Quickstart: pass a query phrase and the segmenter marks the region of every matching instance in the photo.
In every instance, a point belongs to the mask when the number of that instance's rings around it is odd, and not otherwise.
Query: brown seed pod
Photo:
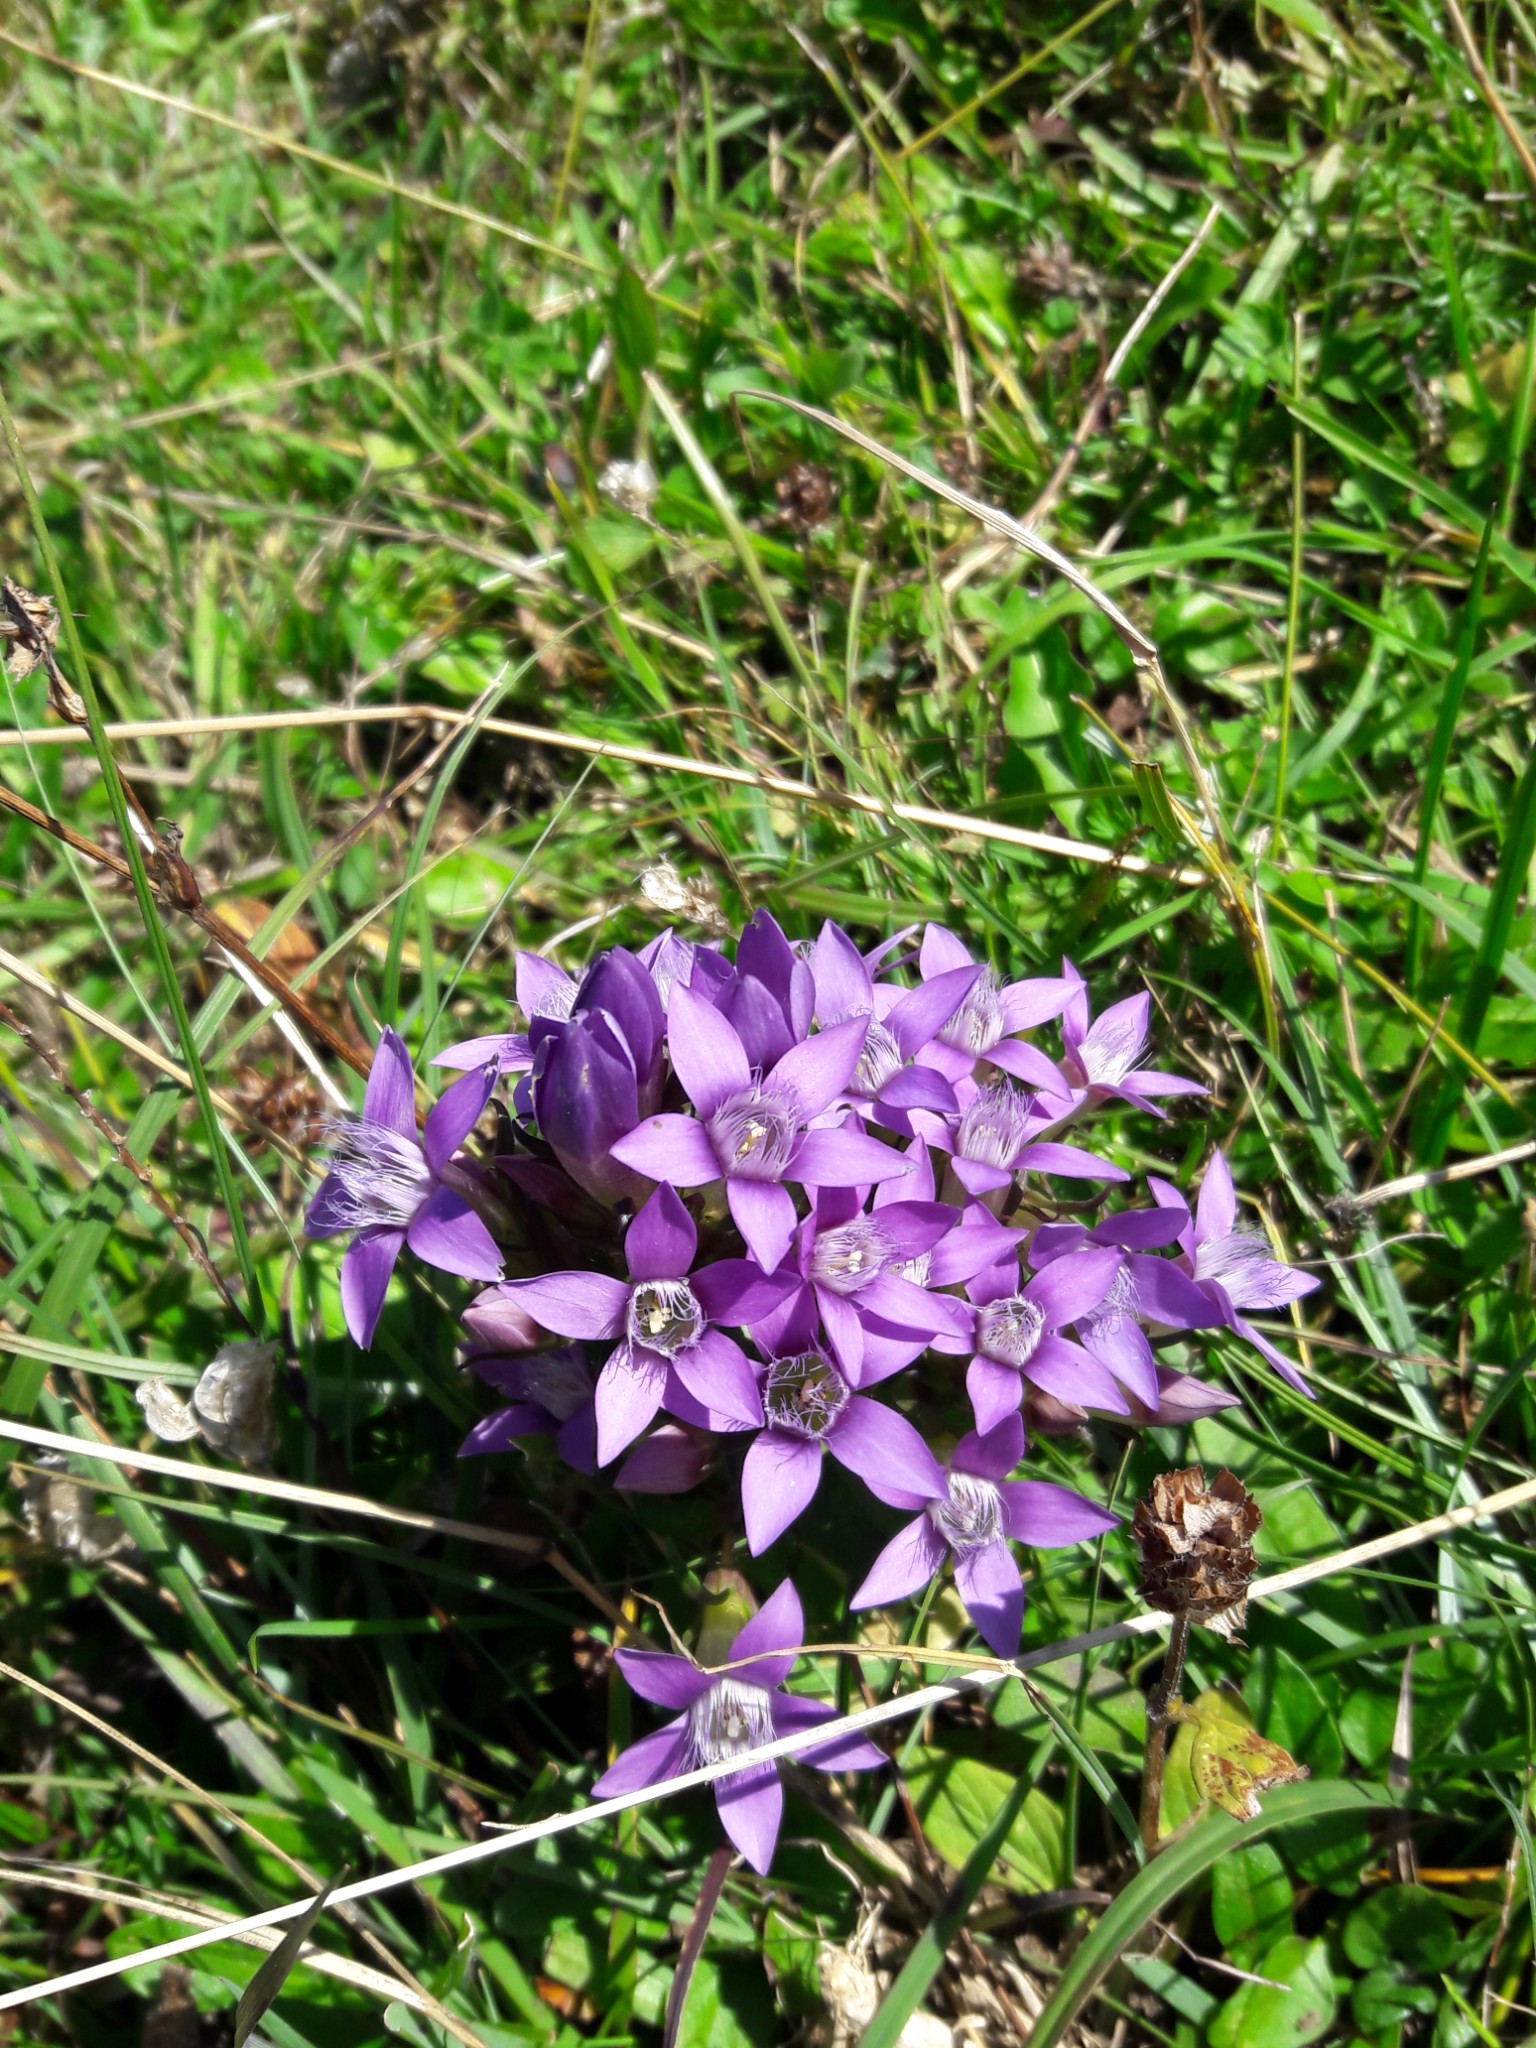
[[[1251,1539],[1263,1520],[1257,1503],[1233,1473],[1223,1469],[1208,1489],[1202,1465],[1197,1465],[1156,1478],[1148,1496],[1136,1504],[1131,1531],[1141,1560],[1143,1596],[1149,1605],[1177,1615],[1186,1615],[1225,1636],[1237,1635],[1245,1624],[1247,1590],[1258,1569]]]

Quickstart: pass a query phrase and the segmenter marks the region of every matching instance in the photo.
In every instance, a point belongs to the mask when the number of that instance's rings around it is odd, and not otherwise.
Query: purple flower
[[[781,1335],[779,1348],[769,1362],[761,1385],[764,1425],[747,1451],[742,1474],[742,1502],[749,1548],[755,1556],[768,1547],[810,1504],[820,1480],[824,1451],[862,1479],[879,1499],[938,1498],[944,1491],[943,1474],[916,1428],[895,1410],[855,1393],[834,1359],[814,1341],[814,1326],[809,1315],[796,1315]]]
[[[463,1277],[486,1281],[498,1278],[503,1259],[486,1226],[465,1196],[477,1190],[473,1172],[454,1163],[454,1156],[484,1111],[495,1085],[496,1069],[492,1063],[452,1084],[429,1112],[418,1140],[414,1109],[414,1082],[410,1055],[397,1033],[385,1028],[371,1066],[361,1118],[337,1118],[329,1124],[330,1165],[306,1215],[306,1234],[317,1239],[355,1231],[341,1265],[341,1297],[347,1328],[360,1348],[370,1348],[399,1251],[406,1243],[424,1263]]]
[[[649,1191],[649,1181],[615,1160],[614,1143],[658,1107],[665,1078],[662,1051],[666,1022],[654,980],[635,956],[616,948],[596,961],[580,983],[568,1023],[552,1017],[534,1018],[530,1031],[533,1065],[528,1094],[537,1128],[570,1178],[602,1203],[640,1202]]]
[[[579,986],[564,970],[537,954],[519,952],[515,959],[516,1000],[528,1019],[542,1018],[563,1021],[570,1017]],[[462,1070],[477,1067],[494,1060],[501,1072],[525,1070],[532,1064],[532,1047],[527,1033],[512,1033],[473,1038],[446,1048],[433,1059],[432,1065]]]
[[[1073,993],[1073,983],[1065,978],[1039,978],[1004,984],[993,967],[980,967],[962,1000],[922,1055],[922,1060],[957,1083],[970,1075],[978,1064],[988,1064],[1033,1087],[1063,1094],[1063,1076],[1042,1052],[1013,1035],[1061,1015]],[[925,984],[977,965],[961,941],[945,928],[931,924],[925,928],[918,964]]]
[[[1192,1225],[1182,1197],[1166,1182],[1150,1176],[1148,1184],[1165,1215],[1184,1216],[1178,1239],[1194,1284],[1215,1306],[1218,1320],[1256,1348],[1290,1385],[1310,1399],[1312,1391],[1296,1368],[1240,1314],[1241,1309],[1275,1310],[1314,1291],[1322,1282],[1275,1259],[1264,1232],[1238,1226],[1233,1179],[1223,1152],[1214,1152],[1202,1180]]]
[[[776,1270],[789,1248],[798,1220],[786,1180],[815,1187],[854,1185],[890,1179],[909,1170],[905,1159],[871,1136],[841,1127],[805,1128],[844,1094],[859,1057],[868,1020],[851,1019],[792,1045],[765,1075],[755,1071],[737,1028],[690,988],[677,985],[671,993],[667,1039],[675,1071],[699,1118],[668,1114],[650,1117],[612,1147],[613,1159],[648,1178],[686,1188],[724,1180],[731,1214],[753,1256],[767,1273]]]
[[[1063,965],[1075,986],[1062,1016],[1063,1068],[1073,1087],[1073,1099],[1080,1108],[1113,1098],[1160,1117],[1164,1114],[1152,1097],[1206,1095],[1205,1087],[1186,1078],[1138,1065],[1146,1054],[1151,998],[1145,992],[1112,1005],[1090,1024],[1086,983],[1069,961]]]
[[[855,1609],[890,1604],[920,1591],[951,1556],[957,1588],[980,1635],[997,1655],[1010,1659],[1018,1654],[1024,1608],[1023,1586],[1008,1542],[1019,1541],[1036,1548],[1065,1547],[1087,1540],[1115,1525],[1117,1518],[1067,1489],[1043,1481],[1010,1481],[1008,1475],[1023,1458],[1024,1432],[1020,1417],[1013,1413],[986,1434],[967,1433],[955,1446],[946,1476],[947,1490],[943,1498],[894,1503],[921,1511],[884,1549],[849,1604]]]
[[[578,1346],[510,1356],[495,1353],[473,1354],[465,1361],[490,1385],[509,1398],[509,1405],[483,1418],[470,1432],[457,1453],[461,1457],[495,1454],[508,1450],[518,1439],[531,1435],[554,1435],[560,1456],[573,1468],[589,1475],[594,1472],[596,1437],[593,1378]]]
[[[651,1494],[678,1494],[691,1490],[705,1475],[714,1458],[709,1436],[700,1430],[675,1423],[665,1423],[653,1430],[636,1445],[616,1474],[614,1483],[617,1490]]]
[[[1092,1247],[1052,1262],[1021,1287],[1017,1261],[1010,1259],[983,1270],[966,1290],[975,1306],[974,1351],[965,1380],[979,1432],[989,1433],[1020,1408],[1024,1379],[1075,1405],[1103,1407],[1126,1412],[1110,1374],[1080,1347],[1060,1335],[1062,1329],[1087,1315],[1104,1299],[1121,1265],[1117,1251]]]
[[[718,1002],[735,981],[735,970],[715,945],[703,945],[682,939],[670,927],[643,947],[637,957],[653,977],[664,1012],[668,1008],[672,988],[680,982]]]
[[[973,1088],[958,1116],[943,1127],[924,1123],[925,1134],[938,1149],[951,1152],[954,1178],[967,1193],[981,1200],[1008,1187],[1016,1174],[1032,1171],[1067,1177],[1121,1182],[1130,1178],[1124,1171],[1083,1148],[1038,1140],[1036,1135],[1061,1119],[1039,1117],[1033,1099],[1005,1081]]]
[[[1045,1224],[1036,1233],[1030,1253],[1035,1265],[1081,1255],[1085,1246],[1119,1250],[1119,1266],[1102,1301],[1078,1321],[1077,1335],[1096,1363],[1110,1373],[1143,1408],[1155,1409],[1160,1395],[1154,1355],[1143,1322],[1165,1330],[1213,1327],[1222,1320],[1221,1310],[1195,1285],[1177,1262],[1150,1253],[1175,1241],[1185,1211],[1181,1202],[1177,1212],[1164,1207],[1125,1211],[1108,1218],[1088,1232],[1078,1225]],[[1104,1407],[1103,1400],[1091,1399],[1080,1405]]]
[[[804,1636],[803,1612],[794,1586],[786,1579],[734,1638],[725,1661],[756,1660],[714,1677],[685,1657],[656,1651],[619,1649],[616,1658],[630,1687],[643,1698],[679,1716],[626,1749],[593,1788],[598,1797],[614,1796],[659,1783],[705,1765],[721,1763],[790,1733],[836,1718],[833,1706],[780,1692],[796,1661]],[[713,1785],[723,1830],[755,1871],[768,1873],[782,1820],[783,1793],[776,1761],[769,1761],[720,1777]],[[828,1771],[874,1768],[888,1759],[863,1736],[846,1735],[799,1752],[798,1761]]]
[[[746,1325],[769,1313],[794,1286],[793,1276],[770,1278],[746,1260],[727,1260],[690,1272],[698,1244],[694,1222],[672,1187],[658,1187],[630,1225],[623,1244],[630,1277],[627,1282],[596,1272],[566,1271],[505,1283],[503,1293],[545,1328],[565,1337],[619,1340],[599,1375],[596,1391],[598,1463],[606,1466],[635,1440],[664,1405],[694,1421],[701,1410],[746,1428],[761,1426],[763,1409],[754,1372],[742,1350],[713,1324]]]
[[[916,1358],[935,1335],[966,1328],[965,1306],[949,1296],[928,1293],[923,1282],[931,1274],[933,1250],[956,1229],[957,1213],[945,1203],[893,1201],[865,1212],[853,1189],[818,1189],[812,1211],[797,1233],[797,1264],[802,1283],[812,1296],[835,1359],[852,1386],[863,1385],[866,1345],[872,1339],[873,1380]],[[894,1343],[897,1356],[886,1355]]]
[[[858,1111],[910,1136],[907,1112],[916,1107],[940,1114],[952,1114],[959,1108],[951,1082],[931,1067],[912,1064],[954,1014],[983,970],[972,962],[909,991],[874,982],[870,969],[845,932],[829,921],[824,926],[810,957],[818,1018],[824,1027],[858,1015],[869,1018],[868,1029],[847,1095]]]

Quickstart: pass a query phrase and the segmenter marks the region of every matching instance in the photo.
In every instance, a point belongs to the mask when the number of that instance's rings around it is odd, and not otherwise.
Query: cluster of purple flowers
[[[1074,1139],[1100,1106],[1117,1102],[1161,1118],[1165,1099],[1204,1093],[1197,1083],[1147,1065],[1150,998],[1136,995],[1094,1016],[1078,971],[1006,983],[937,925],[863,954],[836,924],[802,947],[759,912],[734,952],[664,934],[639,953],[609,951],[577,982],[537,955],[518,956],[515,991],[528,1029],[455,1045],[435,1062],[459,1073],[418,1127],[410,1057],[393,1031],[382,1036],[361,1115],[334,1128],[330,1170],[308,1214],[311,1235],[353,1234],[342,1264],[342,1306],[356,1342],[370,1344],[401,1247],[446,1272],[491,1283],[466,1312],[471,1364],[506,1400],[471,1433],[465,1453],[498,1451],[530,1433],[552,1434],[564,1459],[586,1472],[618,1462],[617,1485],[637,1491],[684,1491],[740,1435],[741,1511],[749,1550],[761,1554],[806,1510],[829,1456],[911,1520],[876,1559],[851,1604],[880,1606],[920,1591],[948,1561],[979,1635],[1000,1656],[1018,1652],[1024,1593],[1011,1546],[1075,1545],[1115,1519],[1065,1487],[1012,1476],[1025,1453],[1024,1416],[1188,1420],[1231,1399],[1157,1363],[1153,1338],[1203,1329],[1234,1332],[1305,1392],[1296,1370],[1245,1318],[1305,1295],[1318,1282],[1274,1259],[1264,1233],[1239,1226],[1232,1177],[1220,1152],[1207,1165],[1194,1211],[1169,1181],[1149,1176],[1150,1203],[1080,1222],[1127,1173]],[[715,1721],[763,1740],[774,1686],[748,1670],[714,1684],[680,1661],[627,1652],[623,1667],[644,1696],[687,1712],[615,1765],[609,1787],[731,1753]],[[965,1389],[974,1426],[941,1458],[890,1395],[894,1378],[926,1356]],[[733,1839],[762,1868],[778,1823],[772,1767],[754,1799],[721,1802]],[[488,1160],[460,1150],[505,1080],[517,1149]],[[553,1246],[547,1270],[503,1278],[503,1242]],[[1056,1027],[1054,1056],[1029,1034]]]

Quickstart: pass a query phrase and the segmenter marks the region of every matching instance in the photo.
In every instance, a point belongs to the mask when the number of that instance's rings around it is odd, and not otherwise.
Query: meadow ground
[[[615,1598],[657,1602],[686,1628],[704,1571],[734,1555],[731,1482],[638,1503],[535,1454],[455,1461],[490,1397],[455,1358],[463,1283],[405,1269],[367,1356],[344,1336],[334,1251],[301,1238],[325,1098],[294,1037],[348,1102],[381,1022],[418,1054],[508,1024],[513,950],[543,947],[567,967],[675,924],[701,938],[767,908],[796,939],[836,917],[862,940],[937,919],[1015,975],[1074,959],[1100,1002],[1150,989],[1159,1058],[1209,1087],[1162,1124],[1112,1119],[1118,1158],[1185,1184],[1224,1145],[1250,1221],[1325,1285],[1260,1326],[1310,1373],[1308,1402],[1241,1343],[1200,1339],[1186,1359],[1243,1404],[1192,1426],[1038,1435],[1032,1466],[1126,1512],[1158,1472],[1200,1457],[1255,1489],[1266,1570],[1319,1558],[1523,1481],[1535,1461],[1532,1136],[1535,516],[1527,456],[1536,387],[1536,25],[1523,1],[1134,1],[604,4],[17,0],[0,22],[0,382],[36,502],[0,468],[0,571],[68,608],[58,659],[91,713],[72,727],[12,645],[0,786],[38,808],[0,833],[0,1407],[15,1423],[148,1449],[134,1386],[151,1372],[183,1393],[246,1317],[282,1341],[271,1476],[533,1540],[519,1550],[132,1468],[73,1492],[18,1440],[3,1532],[0,1995],[179,1934],[577,1805],[636,1720],[609,1658]],[[897,1730],[901,1777],[796,1781],[772,1879],[722,1868],[710,1802],[697,1794],[328,1916],[260,2028],[273,2048],[656,2039],[684,1937],[703,1941],[670,2033],[684,2043],[1090,2040],[1231,2048],[1526,2040],[1531,2028],[1534,1523],[1519,1510],[1254,1607],[1245,1647],[1197,1633],[1194,1684],[1238,1686],[1258,1726],[1311,1769],[1249,1828],[1209,1815],[1138,1876],[1134,1810],[1153,1641],[1121,1642]],[[261,1952],[229,1944],[0,2014],[0,2041],[96,2044],[222,2042]],[[1030,1563],[1029,1649],[1139,1610],[1125,1528]],[[795,1536],[812,1642],[845,1639],[847,1594],[895,1518],[831,1480]],[[1070,584],[886,461],[748,389],[823,407],[923,472],[1040,527],[1158,650],[1148,664]],[[110,721],[126,784],[181,838],[152,905],[123,873],[123,806],[88,742]],[[218,945],[196,894],[307,996],[311,1020],[283,1030]],[[844,1706],[917,1683],[910,1666],[830,1656],[807,1669]],[[915,1651],[972,1645],[951,1595],[904,1617]]]

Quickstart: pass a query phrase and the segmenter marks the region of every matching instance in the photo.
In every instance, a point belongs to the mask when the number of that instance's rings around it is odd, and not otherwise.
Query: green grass
[[[1313,1556],[1525,1477],[1535,1461],[1532,1181],[1528,1162],[1352,1209],[1347,1197],[1532,1135],[1535,511],[1528,467],[1536,261],[1522,171],[1428,0],[1207,10],[1198,48],[1184,11],[831,0],[823,12],[678,0],[656,11],[408,2],[369,56],[351,8],[63,1],[11,10],[7,32],[120,81],[103,85],[1,44],[0,374],[73,616],[60,656],[109,721],[283,714],[286,727],[117,742],[150,815],[171,820],[205,889],[358,1045],[392,1021],[415,1048],[500,1025],[516,946],[551,946],[566,966],[659,928],[641,877],[665,860],[727,921],[764,904],[795,934],[942,918],[1016,971],[1075,957],[1102,998],[1151,986],[1165,1057],[1210,1082],[1210,1103],[1117,1132],[1128,1162],[1186,1178],[1222,1143],[1256,1220],[1328,1282],[1305,1306],[1310,1407],[1234,1347],[1204,1361],[1246,1404],[1223,1425],[1038,1441],[1038,1464],[1125,1508],[1170,1463],[1227,1462],[1260,1493],[1269,1562]],[[931,1851],[962,1870],[1017,1780],[1033,1788],[1006,1836],[1015,1877],[949,1901],[895,1799],[871,1781],[834,1809],[796,1798],[772,1888],[730,1876],[689,1992],[682,2040],[776,2042],[819,2011],[818,1944],[846,1947],[880,1905],[874,1963],[943,2019],[1102,1976],[1087,2016],[1105,2038],[1198,2045],[1524,2040],[1531,1997],[1534,1525],[1521,1514],[1254,1613],[1247,1651],[1197,1637],[1194,1678],[1231,1683],[1322,1784],[1383,1782],[1406,1714],[1412,1850],[1432,1901],[1394,1885],[1398,1852],[1334,1794],[1236,1854],[1196,1845],[1178,1882],[1138,1879],[1118,1814],[1135,1807],[1146,1653],[1122,1645],[1045,1688],[919,1728],[904,1764]],[[423,1853],[582,1800],[612,1735],[607,1618],[546,1564],[145,1478],[101,1502],[136,1546],[101,1562],[34,1541],[7,1495],[4,1657],[187,1773],[214,1809],[38,1695],[4,1691],[5,1986],[184,1930],[18,1882],[23,1858],[241,1914]],[[454,1363],[454,1287],[402,1286],[366,1360],[342,1336],[332,1256],[299,1237],[317,1113],[289,1046],[187,920],[163,912],[173,1002],[132,892],[17,818],[0,835],[0,947],[252,1111],[288,1078],[287,1148],[161,1079],[109,1035],[0,971],[0,998],[46,1043],[282,1343],[279,1475],[557,1540],[603,1590],[657,1598],[682,1628],[732,1514],[728,1482],[640,1513],[542,1459],[454,1463],[483,1395]],[[141,1368],[184,1380],[238,1330],[171,1224],[22,1038],[0,1027],[0,1410],[134,1444]],[[691,1800],[367,1907],[317,1931],[332,1954],[407,1972],[486,2045],[654,2037],[715,1836],[707,1801]],[[1221,218],[1131,354],[1044,528],[1160,649],[1157,686],[1081,596],[873,458],[746,387],[798,398],[1024,519],[1070,443],[1110,352],[1216,201]],[[441,733],[410,723],[306,726],[306,711],[427,704],[790,777],[806,800],[474,732],[395,797]],[[450,2038],[344,1977],[299,1969],[265,2027],[278,2047]],[[791,1561],[823,1641],[890,1518],[829,1484]],[[1123,1533],[1093,1557],[1052,1554],[1031,1594],[1031,1647],[1132,1611],[1135,1565]],[[92,839],[123,824],[88,746],[0,751],[0,779]],[[1213,877],[1198,887],[837,806],[843,792],[1054,833]],[[155,1987],[134,1977],[23,2011],[18,2041],[128,2041]],[[1514,120],[1536,134],[1536,28],[1513,0],[1473,20]],[[18,479],[3,476],[4,570],[32,589],[49,580]],[[596,487],[607,461],[645,454],[662,484],[650,519],[622,513]],[[257,1954],[203,1951],[192,1994],[228,2018]],[[777,487],[804,462],[828,471],[827,516],[802,531]],[[50,723],[38,674],[10,689],[10,727]],[[1030,1910],[1039,1892],[1122,1893],[1122,1904]],[[1151,1893],[1184,1946],[1131,1926]],[[1289,2006],[1213,1963],[1300,1985]]]

